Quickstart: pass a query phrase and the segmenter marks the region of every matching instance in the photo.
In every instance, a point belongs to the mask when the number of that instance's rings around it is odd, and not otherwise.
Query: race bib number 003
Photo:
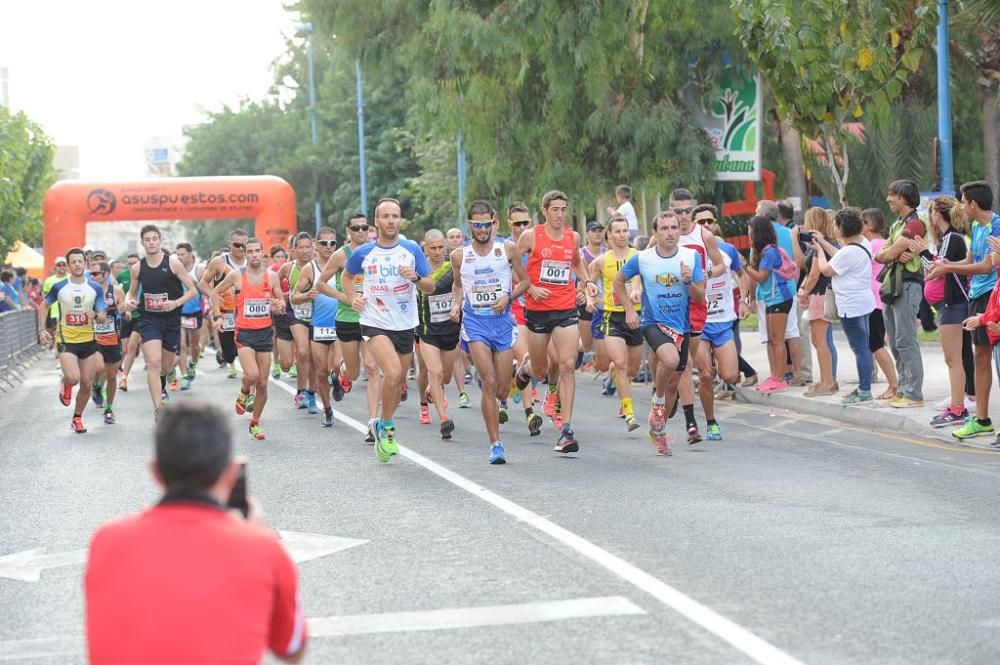
[[[472,286],[470,290],[470,298],[474,314],[479,315],[489,315],[494,314],[492,307],[504,293],[501,284],[497,283],[492,284],[478,285]]]
[[[551,260],[547,259],[542,261],[540,273],[540,282],[555,285],[569,285],[569,279],[571,266],[569,262]]]

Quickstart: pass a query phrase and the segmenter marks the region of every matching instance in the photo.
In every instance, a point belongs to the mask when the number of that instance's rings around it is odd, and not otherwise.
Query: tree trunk
[[[846,142],[846,138],[843,148],[841,159],[842,170],[838,165],[837,154],[834,141],[831,136],[824,134],[822,138],[831,175],[837,189],[840,206],[843,208],[848,206],[847,193],[847,184],[849,176],[849,163]]]
[[[786,118],[780,121],[779,132],[779,138],[785,170],[786,190],[786,195],[790,197],[796,197],[800,199],[803,211],[809,208],[809,199],[806,185],[801,136],[798,131],[794,129]]]
[[[982,120],[983,136],[984,164],[985,168],[984,179],[991,184],[994,194],[994,210],[1000,210],[1000,85],[996,82],[990,80],[991,86],[981,85],[982,106],[983,116]]]

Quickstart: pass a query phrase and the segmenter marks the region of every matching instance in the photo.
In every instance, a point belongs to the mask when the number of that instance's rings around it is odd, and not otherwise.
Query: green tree
[[[38,125],[21,112],[13,115],[4,107],[0,106],[0,200],[0,257],[4,257],[19,240],[30,245],[40,245],[42,228],[42,205],[45,193],[56,177],[53,165],[54,148],[51,142]]]
[[[738,34],[751,59],[758,65],[782,116],[806,136],[818,138],[825,151],[825,159],[841,205],[847,205],[850,170],[849,133],[844,129],[847,123],[863,118],[869,110],[885,106],[900,95],[911,74],[919,68],[926,47],[930,42],[937,21],[933,3],[928,0],[858,0],[845,12],[842,0],[733,0],[732,5],[739,19]],[[898,31],[898,21],[907,18],[905,35]]]

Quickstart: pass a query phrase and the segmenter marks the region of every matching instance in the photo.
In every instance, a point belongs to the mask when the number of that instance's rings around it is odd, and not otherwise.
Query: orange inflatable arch
[[[130,182],[85,182],[66,180],[55,183],[48,191],[44,200],[43,243],[46,269],[51,269],[56,257],[64,255],[70,248],[84,246],[86,222],[107,222],[120,221],[255,218],[254,235],[262,240],[266,250],[273,245],[287,246],[288,238],[297,231],[295,190],[284,180],[274,176],[240,177],[169,178]]]

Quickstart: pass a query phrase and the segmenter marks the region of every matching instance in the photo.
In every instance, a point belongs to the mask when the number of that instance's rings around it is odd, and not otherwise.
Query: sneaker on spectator
[[[968,409],[963,409],[962,413],[957,415],[949,408],[945,408],[943,412],[931,419],[930,424],[932,427],[939,428],[961,425],[965,423],[969,415]]]

